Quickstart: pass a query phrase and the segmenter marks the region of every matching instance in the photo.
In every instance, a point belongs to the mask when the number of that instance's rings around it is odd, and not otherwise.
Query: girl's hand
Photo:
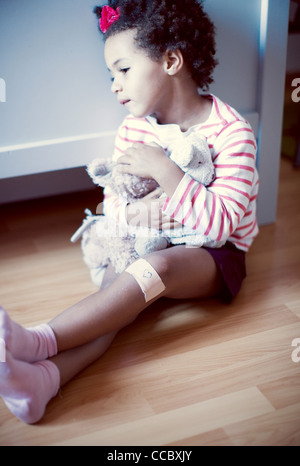
[[[143,178],[149,178],[156,179],[158,172],[164,169],[164,163],[169,160],[161,146],[155,143],[152,143],[148,145],[141,143],[134,143],[131,147],[126,150],[125,155],[119,157],[117,162],[118,164],[117,170],[121,173],[126,173],[139,176]]]
[[[177,187],[184,175],[184,172],[166,155],[164,150],[157,143],[152,143],[148,145],[140,143],[134,143],[131,147],[126,150],[125,155],[118,158],[118,163],[117,170],[121,173],[126,173],[139,176],[143,178],[152,178],[161,186],[168,197],[172,197]]]
[[[162,210],[165,200],[160,198],[164,191],[160,188],[158,188],[139,201],[132,204],[128,204],[126,214],[128,224],[136,226],[151,228],[159,230],[170,229],[181,227],[179,223],[164,214]]]

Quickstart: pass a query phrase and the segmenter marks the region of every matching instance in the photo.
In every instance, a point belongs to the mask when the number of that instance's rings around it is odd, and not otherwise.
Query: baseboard
[[[113,151],[116,131],[109,131],[100,133],[22,144],[12,146],[0,147],[0,204],[14,202],[36,198],[92,189],[94,185],[86,173],[85,166],[92,160],[97,157],[109,158]],[[258,114],[254,112],[243,114],[252,126],[257,135],[258,123]]]
[[[70,169],[30,175],[9,178],[0,180],[0,204],[4,204],[46,197],[95,189],[95,185],[86,172],[85,167],[79,167]]]
[[[113,150],[116,131],[109,131],[101,133],[91,134],[72,137],[28,143],[4,147],[0,147],[0,179],[15,177],[84,166],[93,159],[97,157],[109,158]]]

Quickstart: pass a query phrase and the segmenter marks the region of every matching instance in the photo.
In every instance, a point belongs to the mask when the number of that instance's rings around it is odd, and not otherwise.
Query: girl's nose
[[[121,87],[119,83],[115,80],[117,79],[114,79],[111,86],[111,91],[114,93],[118,93],[120,91],[120,87]]]

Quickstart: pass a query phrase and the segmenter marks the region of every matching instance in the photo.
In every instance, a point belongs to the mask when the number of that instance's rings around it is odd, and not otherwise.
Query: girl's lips
[[[128,99],[126,100],[121,100],[118,102],[122,105],[125,105],[129,102],[131,101]]]

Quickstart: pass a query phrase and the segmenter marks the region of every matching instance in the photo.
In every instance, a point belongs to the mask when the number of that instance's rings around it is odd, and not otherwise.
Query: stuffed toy
[[[81,243],[84,261],[90,270],[103,268],[111,263],[117,273],[120,273],[139,257],[152,252],[166,248],[173,244],[185,244],[191,247],[199,247],[210,242],[208,238],[184,226],[170,230],[159,231],[151,228],[137,226],[125,225],[106,215],[94,215],[86,209],[87,216],[82,225],[70,240],[74,242],[82,235]],[[120,173],[115,169],[117,163],[99,158],[92,161],[86,168],[94,183],[104,188],[109,187],[121,199],[129,203],[137,202],[159,186],[154,179],[146,179],[133,175]],[[203,185],[207,186],[213,181],[215,173],[210,151],[205,137],[192,133],[168,147],[168,157],[186,173]]]

